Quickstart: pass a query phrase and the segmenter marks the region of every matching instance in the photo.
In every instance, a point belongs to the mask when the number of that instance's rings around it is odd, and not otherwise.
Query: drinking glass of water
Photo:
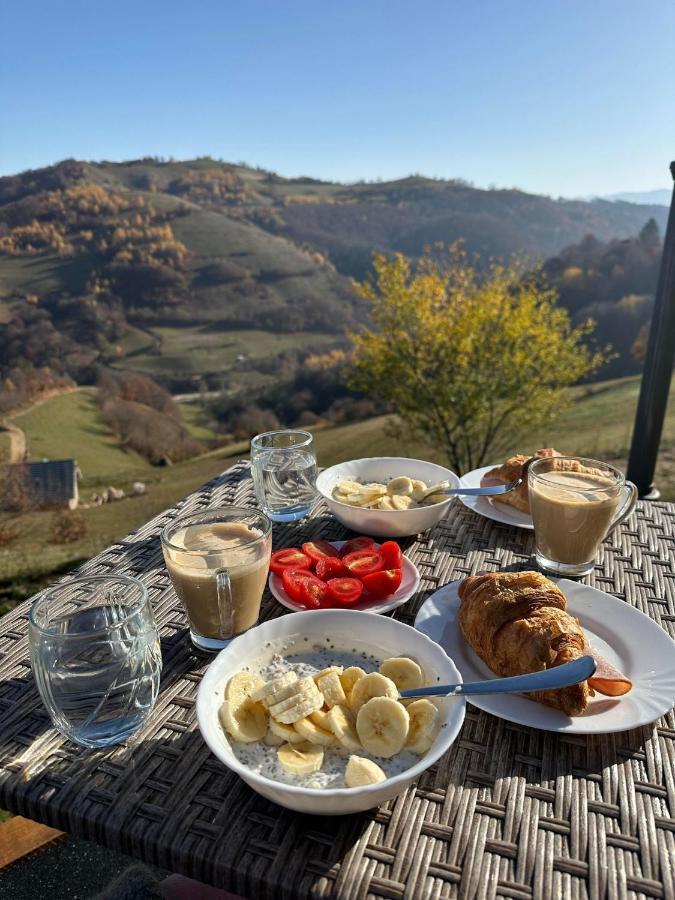
[[[29,634],[31,663],[39,692],[57,730],[76,743],[89,748],[102,747],[121,742],[137,730],[147,719],[156,701],[162,664],[159,639],[146,588],[138,579],[125,576],[94,576],[78,579],[46,590],[34,602],[29,615]]]
[[[255,436],[251,442],[251,457],[252,473],[257,501],[262,510],[273,522],[292,522],[307,516],[316,493],[317,466],[312,434],[304,431],[281,430],[268,432]]]

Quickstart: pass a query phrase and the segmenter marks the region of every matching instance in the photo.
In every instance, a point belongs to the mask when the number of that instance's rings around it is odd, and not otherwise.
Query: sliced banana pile
[[[446,481],[435,485],[430,489],[425,482],[405,476],[399,476],[392,479],[386,484],[374,482],[362,483],[351,480],[344,480],[337,484],[333,492],[333,498],[343,503],[368,509],[403,510],[440,502],[448,498],[445,494],[439,493],[423,497],[427,491],[445,488],[450,484]]]
[[[350,752],[345,772],[345,786],[355,787],[378,783],[386,779],[386,774],[374,761],[356,754],[365,752],[383,759],[390,759],[404,749],[420,755],[426,753],[433,743],[440,727],[440,711],[429,699],[399,701],[399,691],[419,687],[425,683],[424,672],[414,660],[404,657],[394,657],[383,661],[379,672],[366,673],[361,667],[333,665],[312,676],[299,677],[295,672],[289,671],[265,683],[259,675],[240,671],[229,680],[219,715],[222,726],[237,742],[263,741],[270,746],[277,746],[277,760],[286,772],[296,775],[309,775],[320,771],[327,747]]]

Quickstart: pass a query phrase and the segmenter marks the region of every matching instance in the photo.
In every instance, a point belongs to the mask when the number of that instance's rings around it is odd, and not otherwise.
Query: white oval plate
[[[467,702],[502,719],[548,731],[584,734],[620,732],[652,723],[675,705],[675,643],[657,623],[624,601],[587,585],[564,579],[553,579],[566,595],[569,612],[578,618],[592,647],[633,681],[632,691],[619,699],[595,695],[581,716],[571,718],[560,711],[528,699],[523,695],[500,694],[480,696],[467,696]],[[464,640],[457,619],[459,607],[458,582],[453,582],[440,589],[425,602],[415,619],[415,627],[437,642],[454,661],[466,683],[496,677]]]
[[[501,503],[496,503],[485,496],[468,496],[459,494],[459,498],[464,505],[485,517],[501,523],[533,531],[533,524],[531,515],[522,512],[511,506]],[[460,479],[460,485],[464,487],[481,487],[481,478],[489,471],[497,466],[491,465],[470,471]]]
[[[403,575],[401,584],[394,594],[380,601],[362,600],[355,604],[343,608],[348,609],[380,614],[390,611],[406,603],[416,591],[420,582],[419,572],[414,564],[404,555],[403,560]],[[269,588],[275,599],[292,612],[306,612],[307,610],[292,600],[283,587],[282,578],[274,573],[270,573],[269,580]],[[339,550],[347,541],[332,541],[331,544]],[[375,548],[379,548],[380,544],[374,543]]]

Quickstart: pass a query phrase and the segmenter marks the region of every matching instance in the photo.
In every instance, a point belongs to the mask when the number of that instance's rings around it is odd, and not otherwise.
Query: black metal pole
[[[653,483],[656,464],[668,399],[675,355],[675,186],[664,241],[660,269],[651,324],[628,465],[627,477],[636,484],[640,496],[649,499],[658,499],[659,493]],[[675,161],[670,164],[671,175],[675,180]]]

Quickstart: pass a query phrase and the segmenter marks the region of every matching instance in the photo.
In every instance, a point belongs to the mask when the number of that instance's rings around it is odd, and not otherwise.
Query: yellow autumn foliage
[[[573,328],[566,310],[556,305],[557,293],[544,287],[523,262],[494,263],[480,273],[457,245],[440,261],[428,254],[415,265],[400,253],[391,258],[374,256],[374,277],[356,285],[357,292],[370,303],[373,326],[351,335],[354,347],[351,385],[393,405],[403,431],[416,433],[434,447],[444,451],[451,467],[460,474],[498,458],[498,450],[513,441],[523,429],[541,428],[540,446],[546,446],[546,427],[569,402],[567,388],[600,366],[606,353],[592,351],[584,340],[594,327],[591,321]]]

